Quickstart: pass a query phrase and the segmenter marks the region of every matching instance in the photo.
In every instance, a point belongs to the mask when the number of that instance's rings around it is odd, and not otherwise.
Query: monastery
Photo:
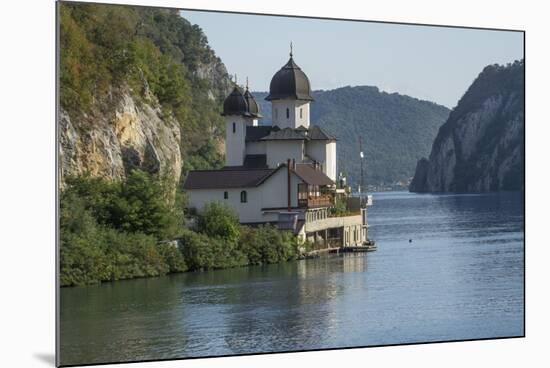
[[[367,197],[349,195],[350,191],[336,177],[336,150],[337,138],[310,122],[310,104],[313,100],[309,79],[295,62],[291,51],[289,60],[272,78],[267,99],[272,105],[272,125],[259,125],[258,121],[262,118],[258,105],[247,86],[245,90],[236,85],[224,101],[222,114],[226,120],[225,166],[217,170],[190,170],[183,187],[188,194],[189,206],[199,211],[209,202],[218,201],[226,204],[238,214],[241,223],[253,226],[270,223],[284,230],[292,230],[302,242],[308,240],[318,248],[347,247],[361,245],[367,240]],[[335,210],[338,201],[340,210]]]

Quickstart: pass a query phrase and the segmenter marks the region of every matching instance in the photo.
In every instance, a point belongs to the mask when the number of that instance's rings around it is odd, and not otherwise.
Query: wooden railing
[[[334,201],[332,196],[330,195],[320,195],[322,196],[314,197],[310,197],[306,199],[299,199],[298,202],[298,206],[302,208],[320,207],[324,207],[325,206],[329,207],[334,205]]]

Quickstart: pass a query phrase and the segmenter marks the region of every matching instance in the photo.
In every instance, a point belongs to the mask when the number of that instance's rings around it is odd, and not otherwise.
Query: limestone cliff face
[[[522,60],[506,66],[487,66],[470,87],[457,106],[451,113],[448,120],[440,129],[432,147],[429,159],[423,158],[417,164],[416,171],[409,189],[414,192],[481,192],[505,190],[523,190],[524,162],[524,65]]]
[[[221,160],[220,147],[224,132],[224,121],[220,114],[223,100],[233,86],[225,66],[208,44],[207,38],[199,27],[190,23],[175,9],[138,8],[118,6],[104,6],[97,4],[83,6],[67,3],[60,6],[60,80],[59,143],[60,183],[62,188],[68,177],[86,174],[97,177],[124,180],[132,169],[140,169],[178,183],[184,170],[214,166]]]
[[[178,124],[174,119],[163,116],[160,108],[153,103],[137,103],[127,89],[121,95],[112,113],[95,113],[93,117],[84,114],[73,119],[64,109],[61,109],[59,122],[60,132],[60,161],[61,177],[72,176],[86,174],[111,178],[123,179],[128,171],[135,167],[153,173],[168,174],[178,181],[181,171],[180,132]]]

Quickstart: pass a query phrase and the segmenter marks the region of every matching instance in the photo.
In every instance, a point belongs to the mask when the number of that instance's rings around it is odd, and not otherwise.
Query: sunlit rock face
[[[138,168],[152,173],[169,174],[176,182],[181,174],[180,130],[176,121],[172,118],[163,116],[161,109],[154,103],[136,102],[129,92],[123,92],[118,100],[112,113],[95,113],[93,117],[84,114],[74,118],[61,108],[59,117],[60,137],[60,167],[62,179],[70,176],[86,174],[110,178],[123,179],[131,169]]]

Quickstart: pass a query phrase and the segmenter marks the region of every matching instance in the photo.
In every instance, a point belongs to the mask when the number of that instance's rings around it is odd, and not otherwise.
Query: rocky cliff
[[[506,66],[494,65],[487,66],[480,74],[469,88],[438,133],[428,159],[424,158],[418,161],[415,174],[409,188],[413,192],[482,192],[506,190],[524,190],[524,61],[517,61]]]
[[[176,180],[180,176],[182,162],[180,144],[181,136],[178,122],[171,118],[163,116],[161,108],[145,103],[137,104],[129,91],[124,91],[114,106],[113,114],[97,114],[92,117],[82,115],[72,119],[69,113],[62,108],[59,117],[60,138],[59,157],[60,161],[61,177],[87,175],[115,178],[124,178],[129,170],[137,168],[153,173],[168,174]]]
[[[219,115],[221,104],[231,85],[225,66],[210,48],[202,31],[181,17],[178,10],[64,3],[60,7],[60,68],[59,155],[61,186],[67,176],[89,175],[123,179],[131,169],[136,168],[167,177],[175,183],[179,182],[182,169],[213,166],[221,159],[220,147],[223,141],[223,121]]]

